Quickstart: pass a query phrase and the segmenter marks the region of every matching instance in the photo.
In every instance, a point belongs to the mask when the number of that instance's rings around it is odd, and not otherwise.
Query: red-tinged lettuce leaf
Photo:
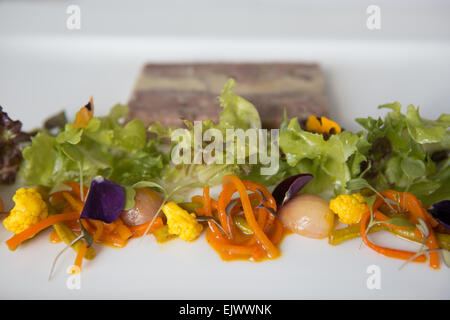
[[[10,184],[14,182],[22,160],[22,149],[24,143],[30,140],[31,135],[22,131],[22,123],[19,121],[14,121],[9,117],[7,113],[3,111],[2,107],[0,105],[0,184]]]
[[[106,223],[114,222],[120,215],[124,208],[125,202],[125,189],[121,186],[100,176],[98,176],[92,180],[88,195],[80,218],[85,219],[90,219],[102,221]]]
[[[298,174],[287,178],[277,185],[272,194],[276,202],[278,208],[280,208],[294,196],[312,179],[313,179],[313,175],[309,174]]]
[[[450,200],[445,200],[440,202],[439,202],[432,205],[428,210],[439,223],[443,225],[446,229],[450,230]]]

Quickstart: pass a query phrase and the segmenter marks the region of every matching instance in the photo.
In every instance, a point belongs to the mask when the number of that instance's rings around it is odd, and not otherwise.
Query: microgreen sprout
[[[400,270],[410,262],[417,258],[418,257],[424,254],[441,250],[442,249],[436,249],[432,250],[426,249],[425,243],[428,238],[430,234],[430,232],[428,226],[424,220],[420,218],[418,218],[418,222],[415,226],[421,233],[424,239],[424,241],[421,245],[417,253],[412,256],[401,265],[399,269]]]
[[[228,233],[222,226],[214,217],[206,216],[199,216],[195,219],[199,222],[208,222],[210,221],[214,223],[223,233],[231,238],[231,234]]]
[[[87,244],[87,249],[91,246],[93,242],[93,238],[91,234],[87,231],[82,222],[81,219],[79,220],[81,231],[80,235],[74,239],[65,247],[57,254],[52,263],[49,274],[48,281],[50,281],[57,261],[67,249],[79,241],[85,240]]]
[[[374,193],[384,200],[384,201],[393,212],[398,212],[398,210],[395,210],[393,206],[392,206],[390,202],[386,201],[385,197],[383,197],[381,193],[368,183],[365,179],[361,178],[354,178],[356,179],[349,180],[346,185],[347,189],[348,189],[353,192],[361,190],[366,188],[371,190]]]
[[[442,251],[442,250],[447,251],[445,250],[440,248],[431,250],[429,249],[425,249],[425,246],[422,245],[418,252],[412,256],[402,264],[399,268],[399,270],[403,269],[406,265],[413,261],[420,256],[428,253]],[[447,265],[447,262],[446,263]]]

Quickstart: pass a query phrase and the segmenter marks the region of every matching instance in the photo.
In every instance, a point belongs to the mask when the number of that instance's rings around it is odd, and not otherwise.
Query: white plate
[[[114,12],[110,11],[116,19],[103,18],[113,23],[114,37],[108,31],[108,27],[91,21],[101,17],[101,6],[92,7],[80,0],[82,9],[86,7],[84,25],[88,32],[72,33],[62,27],[52,33],[45,30],[65,23],[64,5],[41,3],[48,11],[39,11],[36,5],[6,3],[0,13],[0,102],[12,117],[20,119],[28,129],[38,125],[45,117],[64,108],[72,114],[93,95],[97,114],[105,114],[112,105],[118,102],[126,103],[140,69],[147,61],[318,61],[325,70],[331,114],[347,128],[356,129],[353,117],[381,114],[375,106],[393,100],[420,105],[422,113],[428,117],[435,117],[444,112],[448,112],[450,73],[449,21],[436,9],[425,7],[427,14],[414,20],[429,28],[409,35],[407,26],[400,25],[403,34],[397,35],[389,19],[385,20],[383,38],[365,30],[365,7],[351,6],[352,14],[344,17],[361,18],[361,30],[348,37],[339,36],[340,40],[324,36],[328,29],[311,31],[315,39],[293,30],[288,21],[282,26],[282,10],[296,13],[301,21],[302,11],[288,0],[271,23],[278,28],[266,38],[258,34],[256,26],[242,36],[236,36],[212,24],[213,30],[220,29],[219,36],[206,32],[191,35],[187,31],[177,38],[173,28],[170,35],[156,32],[136,32],[134,37],[119,31],[132,25],[130,12],[126,23],[119,19],[117,4]],[[209,299],[297,299],[301,298],[362,299],[450,299],[450,274],[444,265],[440,271],[433,271],[425,264],[411,264],[399,271],[402,262],[380,256],[354,240],[337,247],[330,246],[326,242],[295,236],[288,236],[281,246],[282,258],[261,263],[223,262],[202,238],[192,244],[177,240],[160,246],[150,236],[142,242],[132,241],[125,249],[99,248],[97,259],[84,263],[80,290],[68,290],[66,268],[73,263],[74,253],[70,250],[58,263],[53,281],[46,282],[51,262],[63,245],[49,244],[47,231],[11,253],[3,242],[11,235],[0,227],[0,298],[36,298],[89,299],[96,298]],[[377,265],[381,273],[381,289],[369,290],[367,267]],[[325,22],[323,12],[316,8],[308,9],[322,18],[321,26],[340,26],[338,17],[327,13]],[[379,234],[374,237],[378,242],[405,248],[417,248],[409,243],[399,240],[392,244],[390,235]],[[395,14],[387,11],[387,17],[404,22],[410,21],[400,7]],[[1,187],[1,198],[7,198],[14,189]],[[89,26],[95,25],[99,32],[89,33]],[[343,30],[353,30],[353,22],[349,23]],[[291,30],[293,34],[283,37],[284,30]],[[175,17],[183,16],[183,12],[174,12]],[[253,19],[254,23],[262,26],[262,21]],[[423,21],[435,21],[431,26]],[[219,24],[225,21],[221,14]]]

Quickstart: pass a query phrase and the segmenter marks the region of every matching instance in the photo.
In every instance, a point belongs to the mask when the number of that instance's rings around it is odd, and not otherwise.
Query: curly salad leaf
[[[269,186],[275,185],[287,177],[300,174],[313,174],[313,178],[302,191],[319,195],[326,198],[370,187],[379,190],[392,189],[412,192],[426,205],[450,199],[450,115],[445,114],[434,120],[421,118],[418,107],[408,106],[406,114],[401,113],[401,104],[397,103],[380,106],[392,110],[383,118],[355,119],[365,129],[357,133],[338,130],[326,135],[304,130],[295,117],[289,121],[285,111],[280,128],[278,172],[268,175],[262,175],[260,169],[268,165],[250,160],[258,151],[248,138],[229,137],[226,130],[231,129],[243,131],[261,128],[261,120],[255,106],[233,92],[235,82],[230,78],[219,98],[222,109],[218,122],[209,121],[193,122],[185,121],[185,128],[167,128],[156,122],[147,130],[158,137],[148,140],[146,127],[137,119],[124,124],[123,120],[128,115],[128,107],[117,104],[106,117],[84,117],[82,126],[69,123],[55,136],[44,130],[32,139],[32,144],[23,151],[24,161],[20,172],[26,184],[56,188],[66,181],[76,181],[85,185],[90,183],[94,177],[100,175],[123,186],[128,190],[138,182],[153,181],[169,191],[181,185],[196,183],[213,185],[219,183],[224,175],[231,174]],[[172,161],[173,151],[180,147],[189,150],[190,163]],[[212,163],[204,159],[210,145],[222,147],[215,150]],[[179,140],[167,142],[180,130]],[[235,144],[235,152],[230,154],[229,143]],[[199,125],[203,136],[195,140]],[[195,158],[196,151],[201,150],[202,156],[199,160]],[[269,136],[266,146],[273,148]],[[207,131],[211,132],[209,139],[204,137]],[[232,162],[225,161],[232,155]]]
[[[346,183],[361,172],[359,164],[366,159],[364,155],[360,150],[366,150],[368,145],[364,134],[360,133],[356,134],[348,131],[344,131],[330,136],[327,141],[322,134],[306,131],[301,128],[297,118],[292,118],[287,125],[282,123],[282,130],[280,134],[280,149],[285,154],[287,162],[291,168],[289,169],[290,175],[302,173],[307,173],[312,174],[314,178],[303,190],[302,192],[318,194],[326,198],[339,194],[347,192]]]
[[[45,130],[41,131],[32,140],[32,144],[23,151],[24,162],[21,167],[20,173],[26,185],[39,185],[54,188],[68,181],[75,181],[85,184],[89,184],[95,176],[100,175],[124,186],[131,185],[140,181],[158,178],[167,159],[157,148],[159,141],[155,139],[147,141],[145,125],[138,119],[122,124],[128,113],[128,107],[121,105],[115,105],[106,117],[93,117],[84,128],[75,128],[74,122],[66,124],[64,129],[55,137]]]
[[[209,120],[201,122],[201,130],[204,135],[209,130],[213,133],[215,129],[225,140],[216,140],[216,137],[211,137],[210,141],[202,142],[201,148],[206,151],[208,147],[213,142],[220,144],[222,152],[215,155],[215,159],[221,159],[221,164],[216,161],[213,163],[206,163],[204,156],[202,161],[196,162],[194,158],[195,127],[195,123],[184,121],[186,127],[185,133],[189,138],[186,147],[191,149],[192,164],[173,164],[171,160],[170,163],[165,169],[162,176],[162,182],[167,186],[198,182],[212,184],[220,183],[224,175],[231,174],[235,174],[241,177],[248,177],[251,173],[253,180],[264,179],[267,186],[269,178],[269,184],[274,184],[279,181],[277,177],[262,177],[258,174],[260,166],[259,164],[250,164],[249,157],[258,153],[257,147],[249,144],[249,139],[239,140],[235,137],[230,137],[226,134],[227,129],[241,129],[245,131],[248,129],[257,129],[261,128],[261,120],[258,112],[252,103],[235,94],[233,90],[235,83],[234,79],[229,79],[219,97],[219,101],[222,108],[217,124]],[[160,123],[156,123],[149,127],[149,131],[161,138],[170,139],[176,128],[165,128]],[[246,155],[239,164],[234,155],[230,155],[230,150],[226,147],[235,142],[237,155],[241,152]],[[233,163],[227,164],[226,160],[228,156],[233,156]],[[172,149],[176,145],[181,146],[180,141],[176,141],[171,144]],[[266,143],[270,146],[270,140]]]
[[[378,107],[391,109],[384,119],[362,118],[356,120],[367,132],[367,140],[372,145],[366,154],[370,168],[364,175],[365,179],[378,190],[387,189],[394,189],[400,191],[409,191],[416,195],[426,206],[439,201],[450,199],[450,160],[448,156],[450,147],[450,114],[443,114],[436,120],[423,119],[419,113],[419,109],[409,104],[406,114],[401,114],[401,104],[396,102]]]

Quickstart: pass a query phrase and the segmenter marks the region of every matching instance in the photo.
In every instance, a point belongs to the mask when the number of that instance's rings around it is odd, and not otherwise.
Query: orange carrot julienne
[[[203,202],[205,211],[205,215],[210,216],[212,216],[211,208],[211,204],[210,191],[209,186],[204,185],[206,186],[203,187]]]
[[[144,235],[151,221],[141,225],[135,226],[130,226],[128,227],[132,233],[134,238],[135,237],[139,237]],[[157,217],[153,223],[149,230],[149,234],[157,229],[158,229],[164,225],[163,221],[161,217]]]
[[[52,243],[60,243],[62,241],[56,231],[57,230],[53,230],[50,235],[49,240]]]
[[[406,260],[410,259],[416,253],[407,251],[387,248],[375,245],[374,243],[370,242],[367,236],[366,227],[367,229],[367,224],[370,218],[370,212],[368,209],[363,215],[361,219],[360,226],[360,234],[365,244],[372,249],[377,252],[388,257]],[[426,255],[420,255],[412,261],[415,262],[426,262]]]
[[[367,209],[362,218],[360,224],[360,234],[365,244],[375,251],[386,256],[404,260],[408,260],[416,254],[414,252],[392,249],[378,246],[373,243],[368,239],[366,230],[368,222],[370,218],[370,211],[371,210]],[[381,213],[378,209],[383,203],[384,201],[382,198],[378,197],[372,207],[372,211],[374,212],[375,216],[379,218],[383,221],[387,220],[388,217]],[[426,262],[426,255],[422,255],[412,260],[415,262]],[[381,192],[383,196],[386,196],[386,193]],[[391,194],[395,199],[395,195],[393,193],[389,193]]]
[[[116,231],[118,234],[124,241],[130,238],[133,234],[129,228],[129,227],[126,226],[119,217],[116,221],[117,227],[116,226]]]
[[[89,220],[89,223],[94,225],[95,227],[95,231],[93,231],[93,237],[94,241],[100,240],[103,234],[104,228],[104,223],[100,221],[96,220]]]
[[[274,244],[278,244],[281,240],[283,236],[283,227],[281,223],[277,218],[275,221],[275,229],[273,234],[271,238],[271,240]]]
[[[224,189],[219,198],[218,206],[219,216],[224,227],[228,231],[230,230],[225,223],[227,219],[225,209],[226,203],[228,203],[232,195],[236,190],[239,193],[246,220],[258,240],[266,250],[269,258],[274,258],[279,255],[279,251],[267,236],[261,228],[256,219],[247,193],[247,189],[242,181],[236,175],[226,175],[224,178]]]
[[[87,250],[87,243],[84,241],[78,252],[75,260],[74,265],[78,267],[81,272],[82,262],[86,254]]]
[[[430,250],[434,250],[439,249],[438,243],[432,227],[430,223],[423,207],[420,201],[413,194],[409,193],[399,192],[391,190],[380,192],[384,197],[394,201],[396,198],[400,200],[400,206],[405,208],[409,213],[412,217],[413,222],[417,223],[419,218],[423,220],[427,225],[429,231],[429,235],[427,239],[427,244]],[[436,269],[440,268],[439,256],[438,252],[434,251],[435,252],[430,252],[430,261],[429,263],[431,268]]]
[[[128,241],[129,240],[124,240],[115,232],[107,234],[106,234],[103,236],[102,243],[112,246],[116,247],[121,248],[125,247]]]
[[[81,200],[80,187],[80,186],[78,183],[74,182],[65,182],[64,184],[70,187],[71,188],[71,192],[75,195],[76,195],[78,200]],[[85,197],[87,193],[89,188],[85,186],[83,187],[84,195]]]
[[[201,203],[204,205],[200,208],[196,209],[196,213],[200,216],[208,216],[215,217],[213,213],[217,211],[219,222],[221,228],[212,221],[208,221],[208,227],[206,237],[208,242],[224,260],[245,259],[256,261],[260,260],[265,257],[274,258],[279,254],[278,249],[275,245],[281,240],[283,233],[283,227],[268,210],[263,207],[268,207],[276,211],[276,204],[270,192],[264,187],[256,183],[245,180],[241,180],[232,174],[223,178],[223,189],[219,196],[218,202],[209,196],[209,186],[203,187],[203,196],[196,196],[192,197],[192,202]],[[249,226],[253,231],[253,236],[245,235],[239,232],[232,216],[243,212]],[[237,201],[227,214],[226,208],[231,202],[237,200]],[[232,197],[237,190],[241,198],[232,199]],[[263,204],[257,208],[252,209],[258,203]],[[247,191],[252,191],[253,193],[247,195]],[[254,223],[248,223],[250,219]],[[259,191],[263,193],[262,197]]]
[[[84,203],[79,200],[75,199],[69,192],[64,191],[62,194],[63,196],[72,208],[77,211],[81,213],[83,209]]]
[[[20,233],[15,235],[6,241],[8,248],[13,251],[24,241],[34,236],[41,231],[50,226],[58,223],[66,221],[74,220],[79,219],[80,213],[73,212],[69,213],[58,214],[42,220],[26,229]]]

